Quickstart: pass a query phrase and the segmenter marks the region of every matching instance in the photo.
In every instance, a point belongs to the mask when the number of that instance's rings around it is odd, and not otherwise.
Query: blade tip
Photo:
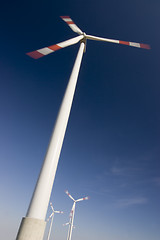
[[[25,54],[34,59],[38,59],[44,56],[44,55],[36,51],[31,52]]]
[[[60,16],[60,18],[63,18],[61,19],[66,18],[70,18],[70,16]]]
[[[149,44],[140,44],[140,47],[145,49],[150,50],[151,48]]]

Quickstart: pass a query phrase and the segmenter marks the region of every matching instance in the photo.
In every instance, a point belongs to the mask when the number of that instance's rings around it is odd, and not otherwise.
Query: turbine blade
[[[27,55],[35,59],[38,59],[53,52],[62,48],[69,47],[67,46],[73,45],[79,42],[83,37],[84,36],[79,36],[74,38],[73,38],[57,44],[42,48],[25,54],[27,54]]]
[[[68,190],[66,190],[65,192],[75,203],[75,199],[69,194]]]
[[[64,226],[71,224],[69,222],[64,224],[62,225]]]
[[[85,200],[88,200],[89,199],[88,195],[87,197],[81,198],[75,201],[77,202]]]
[[[54,214],[54,211],[55,213],[53,206],[51,202],[50,203],[51,208]]]
[[[126,41],[117,40],[104,38],[92,36],[93,35],[86,35],[86,38],[91,40],[104,41],[114,43],[126,45],[139,48],[150,49],[150,45],[141,43],[130,42]]]
[[[69,16],[59,16],[63,19],[61,20],[64,20],[73,31],[81,35],[84,33],[80,30],[80,29],[73,21]]]
[[[69,216],[72,220],[73,213],[73,210],[72,209]]]
[[[55,211],[53,212],[63,214],[63,211]]]
[[[70,216],[71,219],[75,210],[75,202],[74,202],[69,216]]]
[[[47,221],[49,221],[53,215],[55,213],[53,213],[48,217]]]
[[[65,226],[70,224],[72,223],[67,223],[63,224],[63,226]],[[72,226],[75,230],[76,227],[73,225]]]

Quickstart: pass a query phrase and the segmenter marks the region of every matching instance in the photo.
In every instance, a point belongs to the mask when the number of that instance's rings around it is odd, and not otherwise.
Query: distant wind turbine
[[[70,215],[70,219],[68,233],[67,240],[71,240],[72,235],[72,231],[74,227],[73,224],[75,212],[75,209],[76,203],[84,200],[88,200],[89,198],[90,197],[86,197],[75,200],[71,195],[71,193],[70,195],[67,189],[66,191],[65,191],[68,196],[73,200],[73,204]]]
[[[68,240],[69,230],[71,226],[71,218],[70,216],[70,221],[62,225],[65,226],[69,225],[67,238]],[[72,228],[75,228],[74,224],[73,226],[72,224]]]
[[[34,51],[27,53],[27,55],[35,59],[40,58],[54,52],[58,50],[80,42],[80,46],[67,87],[57,118],[50,142],[38,180],[26,215],[22,220],[17,236],[17,240],[21,240],[25,238],[29,234],[31,240],[36,240],[38,235],[38,240],[42,240],[44,233],[46,224],[45,219],[47,211],[52,188],[54,180],[59,158],[68,121],[72,104],[78,76],[83,55],[86,48],[86,43],[87,39],[91,40],[102,41],[113,43],[126,45],[135,47],[140,48],[150,49],[150,46],[146,44],[104,38],[88,35],[84,32],[81,31],[79,27],[75,24],[69,16],[62,16],[61,18],[66,22],[71,29],[79,35],[79,36],[57,44]]]
[[[62,211],[55,211],[52,204],[51,202],[50,204],[52,211],[51,215],[48,217],[47,221],[48,223],[51,218],[51,221],[48,234],[47,240],[49,240],[51,232],[53,222],[54,214],[57,213],[61,214],[64,212]]]

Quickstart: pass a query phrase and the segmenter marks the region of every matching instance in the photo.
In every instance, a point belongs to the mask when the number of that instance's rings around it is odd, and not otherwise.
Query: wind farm
[[[37,59],[49,54],[57,50],[74,44],[80,41],[80,45],[79,49],[72,71],[61,105],[54,128],[47,151],[36,185],[29,206],[26,216],[22,220],[17,236],[17,240],[21,240],[30,236],[30,240],[38,239],[41,240],[43,239],[46,224],[45,219],[47,212],[49,202],[56,172],[60,154],[70,113],[73,99],[77,82],[79,72],[83,55],[85,51],[86,47],[86,43],[87,39],[98,41],[102,41],[126,45],[139,48],[150,49],[150,47],[148,44],[124,41],[104,38],[88,35],[80,30],[80,29],[73,21],[69,16],[60,16],[68,25],[73,31],[80,35],[78,38],[73,38],[64,42],[47,47],[34,51],[27,53],[27,55],[35,59]],[[73,213],[75,207],[73,205]],[[69,234],[69,238],[72,236]],[[71,230],[72,233],[72,227]]]
[[[0,41],[1,53],[0,74],[1,72],[0,105],[1,116],[0,121],[0,154],[1,166],[0,171],[1,193],[0,204],[1,208],[0,227],[0,239],[10,240],[23,235],[20,226],[30,235],[38,235],[38,239],[46,240],[51,227],[50,239],[67,240],[68,229],[71,225],[72,213],[75,211],[71,240],[107,239],[114,240],[148,240],[152,239],[159,240],[159,203],[159,110],[159,98],[158,37],[154,27],[158,20],[156,12],[159,8],[157,3],[124,1],[118,2],[106,2],[101,0],[97,3],[88,0],[76,3],[72,0],[68,2],[63,1],[59,4],[48,1],[44,2],[11,3],[10,9],[5,2],[1,7],[1,37]],[[66,96],[66,92],[70,87],[70,76],[78,65],[79,71],[74,86],[71,100],[71,92]],[[90,196],[90,201],[83,201],[74,208],[74,201],[63,192],[67,188],[75,200],[82,196]],[[54,210],[63,210],[64,214],[53,214],[50,201]],[[64,105],[69,98],[70,106]],[[64,228],[62,223],[68,223]]]

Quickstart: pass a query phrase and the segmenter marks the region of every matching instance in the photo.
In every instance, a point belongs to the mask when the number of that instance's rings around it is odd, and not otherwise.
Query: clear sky
[[[159,23],[160,19],[160,2],[156,0],[152,1],[146,0],[96,1],[86,0],[78,1],[72,0],[66,1],[36,0],[21,1],[6,1],[1,3],[0,14],[0,157],[0,239],[10,240],[15,238],[22,218],[26,213],[45,154],[57,114],[72,68],[78,50],[79,44],[63,49],[38,60],[31,59],[25,53],[66,40],[73,37],[77,36],[58,16],[69,15],[82,30],[89,34],[103,37],[150,44],[152,49],[146,50],[115,44],[91,41],[87,41],[87,50],[84,55],[75,96],[53,188],[51,200],[55,209],[64,211],[63,215],[55,215],[52,238],[62,240],[67,239],[67,228],[61,225],[68,221],[72,202],[65,193],[66,188],[76,198],[90,195],[90,200],[77,203],[72,240],[95,240],[99,239],[104,240],[159,240],[160,234],[160,139],[160,113],[159,109],[160,101],[160,69],[159,65],[160,43]],[[50,208],[47,215],[51,213]]]

